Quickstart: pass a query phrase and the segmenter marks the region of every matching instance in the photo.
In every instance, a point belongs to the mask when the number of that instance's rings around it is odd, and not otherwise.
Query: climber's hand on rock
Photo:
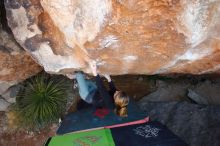
[[[97,76],[97,66],[95,61],[92,61],[88,64],[90,64],[90,67],[94,76]]]
[[[70,79],[75,79],[76,77],[76,75],[74,74],[66,74],[66,76]]]
[[[111,78],[110,75],[107,74],[103,74],[103,76],[108,80],[106,81],[111,82]]]

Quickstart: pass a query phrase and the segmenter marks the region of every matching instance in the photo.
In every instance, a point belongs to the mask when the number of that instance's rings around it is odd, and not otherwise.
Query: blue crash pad
[[[114,114],[113,110],[108,111],[110,112],[103,118],[97,117],[99,116],[94,115],[95,111],[96,110],[92,107],[86,108],[87,109],[82,109],[76,112],[68,114],[64,119],[61,124],[57,131],[57,133],[58,135],[67,133],[79,131],[89,129],[97,128],[101,127],[108,126],[125,123],[134,121],[146,118],[147,117],[145,113],[139,109],[139,108],[135,103],[134,101],[130,101],[129,105],[128,106],[128,117],[120,117]]]

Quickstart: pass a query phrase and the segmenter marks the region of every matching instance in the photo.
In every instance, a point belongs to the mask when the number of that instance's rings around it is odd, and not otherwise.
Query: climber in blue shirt
[[[116,114],[122,117],[126,117],[127,115],[127,106],[129,102],[129,98],[124,92],[120,91],[117,90],[109,75],[104,75],[108,81],[110,90],[108,92],[104,85],[102,80],[97,72],[97,67],[95,62],[94,62],[90,64],[93,74],[95,77],[95,82],[90,81],[85,79],[85,75],[84,74],[80,72],[76,73],[76,79],[78,84],[79,92],[81,99],[85,101],[86,103],[91,104],[96,108],[100,108],[104,107],[110,109],[116,109],[114,110]]]
[[[94,97],[96,92],[97,92],[97,87],[94,82],[85,79],[85,75],[81,72],[77,72],[79,73],[76,73],[76,78],[78,85],[79,90],[79,94],[82,100],[83,100],[87,103],[92,104],[93,100]]]

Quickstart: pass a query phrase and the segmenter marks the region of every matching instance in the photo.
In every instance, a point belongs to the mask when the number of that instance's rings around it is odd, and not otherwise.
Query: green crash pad
[[[76,133],[71,133],[63,135],[56,136],[49,139],[45,145],[46,146],[115,146],[111,133],[110,129],[98,129],[100,130],[95,130],[91,131]]]

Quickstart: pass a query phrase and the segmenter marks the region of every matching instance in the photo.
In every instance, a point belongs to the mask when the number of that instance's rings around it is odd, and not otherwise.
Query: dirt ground
[[[28,133],[25,131],[21,131],[9,130],[7,127],[7,120],[5,112],[0,112],[0,146],[42,146],[48,138],[49,137],[55,135],[55,133],[57,129],[57,125],[52,125],[52,126],[41,131],[39,132],[41,133],[34,133],[32,132]]]

